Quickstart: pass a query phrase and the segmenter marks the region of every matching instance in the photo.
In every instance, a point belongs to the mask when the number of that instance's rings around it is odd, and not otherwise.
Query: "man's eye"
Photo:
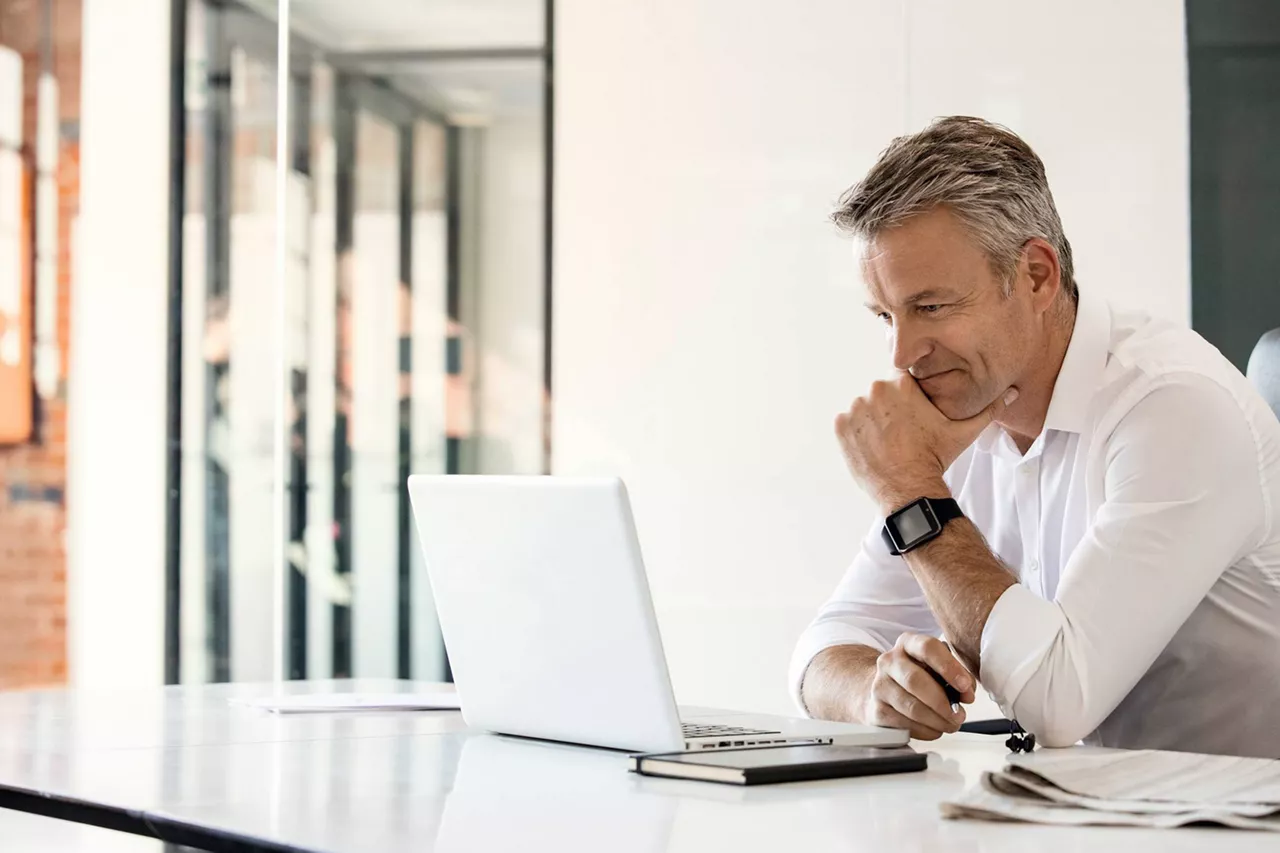
[[[935,304],[929,305],[921,305],[917,307],[922,313],[931,314],[935,313],[941,310],[944,306]]]
[[[880,312],[875,316],[882,322],[887,324],[891,323],[891,317],[888,312]]]

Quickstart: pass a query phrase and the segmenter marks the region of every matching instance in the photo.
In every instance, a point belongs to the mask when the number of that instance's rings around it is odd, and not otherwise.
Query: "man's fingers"
[[[909,719],[886,703],[880,702],[877,707],[870,722],[875,725],[907,730],[912,738],[923,740],[936,740],[945,732],[930,727]]]
[[[889,668],[889,674],[905,691],[934,712],[941,721],[957,727],[964,718],[964,713],[961,708],[954,712],[943,688],[934,678],[931,672],[914,660],[905,655]]]
[[[949,709],[946,714],[940,714],[924,699],[907,690],[892,676],[883,679],[882,683],[877,683],[875,687],[875,697],[888,705],[911,721],[941,732],[953,732],[958,730],[960,722],[951,715]]]
[[[942,676],[945,681],[957,690],[972,697],[966,701],[971,702],[976,681],[945,643],[935,637],[918,634],[905,635],[902,641],[904,651],[913,658]]]

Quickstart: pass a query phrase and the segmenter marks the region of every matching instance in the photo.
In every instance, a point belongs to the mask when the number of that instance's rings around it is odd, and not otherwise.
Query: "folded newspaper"
[[[943,817],[1069,825],[1098,825],[1170,827],[1203,824],[1249,829],[1280,831],[1280,760],[1148,750],[1122,750],[1093,747],[1078,747],[1011,756],[1002,771],[984,773],[978,784],[941,806]]]

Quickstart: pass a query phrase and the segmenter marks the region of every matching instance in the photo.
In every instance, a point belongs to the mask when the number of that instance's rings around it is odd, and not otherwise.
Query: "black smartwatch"
[[[892,555],[902,555],[937,537],[948,520],[964,517],[959,505],[953,498],[932,498],[922,497],[887,516],[881,532],[883,539]]]

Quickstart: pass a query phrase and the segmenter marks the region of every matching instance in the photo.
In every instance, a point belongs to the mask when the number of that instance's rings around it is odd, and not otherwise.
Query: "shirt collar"
[[[1108,359],[1111,327],[1110,309],[1103,297],[1081,293],[1079,298],[1073,332],[1063,362],[1056,380],[1044,424],[1044,431],[1053,430],[1078,433],[1083,429],[1091,403],[1101,384],[1101,378]]]
[[[1054,430],[1079,433],[1083,428],[1092,399],[1098,390],[1109,353],[1111,318],[1109,306],[1103,298],[1080,293],[1071,338],[1051,396],[1043,431]],[[975,449],[994,454],[1007,436],[1000,424],[992,423],[979,436],[975,443]],[[1009,440],[1009,448],[1015,456],[1019,456]]]

